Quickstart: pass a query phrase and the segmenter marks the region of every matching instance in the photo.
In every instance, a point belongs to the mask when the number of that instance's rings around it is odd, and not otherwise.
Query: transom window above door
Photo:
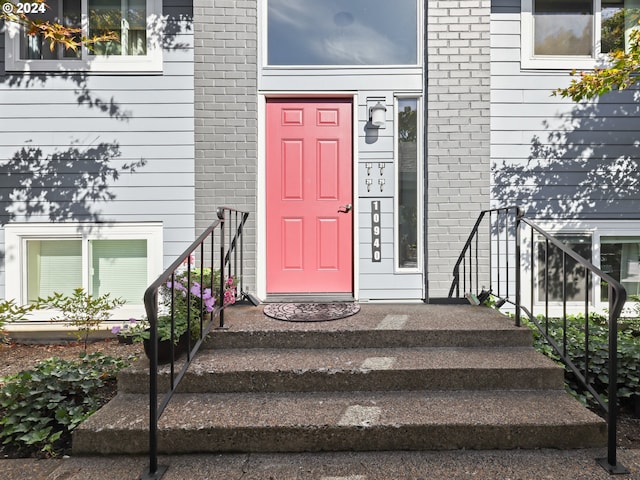
[[[418,65],[418,0],[267,0],[267,41],[266,64],[272,66],[297,65],[303,66],[322,65]]]

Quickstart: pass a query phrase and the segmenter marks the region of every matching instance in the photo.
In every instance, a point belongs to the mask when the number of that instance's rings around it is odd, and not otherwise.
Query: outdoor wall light
[[[371,125],[376,128],[384,128],[386,120],[386,113],[387,109],[379,100],[374,106],[370,107],[369,112],[369,120]]]

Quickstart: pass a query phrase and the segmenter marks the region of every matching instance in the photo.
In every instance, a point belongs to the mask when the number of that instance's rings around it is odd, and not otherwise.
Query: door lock
[[[338,212],[341,213],[347,213],[352,210],[352,204],[346,204],[348,205],[341,206],[339,207]]]

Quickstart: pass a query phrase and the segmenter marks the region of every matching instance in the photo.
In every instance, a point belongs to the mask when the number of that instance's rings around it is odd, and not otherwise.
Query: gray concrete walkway
[[[248,454],[192,455],[160,457],[160,463],[169,467],[162,480],[290,480],[385,480],[396,479],[429,480],[434,479],[571,480],[640,479],[640,450],[619,450],[619,460],[631,470],[631,474],[612,477],[593,460],[606,453],[600,449],[563,451],[553,450],[410,452],[321,453],[307,454]],[[148,464],[147,457],[73,457],[59,460],[0,460],[0,479],[7,480],[136,480]]]

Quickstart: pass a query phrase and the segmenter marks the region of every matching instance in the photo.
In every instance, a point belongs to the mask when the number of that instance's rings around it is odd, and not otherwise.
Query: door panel
[[[353,213],[339,207],[353,203],[352,180],[352,106],[350,100],[268,100],[267,105],[266,213],[267,221],[267,293],[349,293],[353,291]]]

